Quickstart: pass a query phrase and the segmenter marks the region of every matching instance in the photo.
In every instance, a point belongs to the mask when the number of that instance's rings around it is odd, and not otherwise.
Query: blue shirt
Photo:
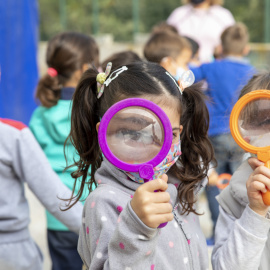
[[[210,99],[207,104],[210,116],[209,136],[214,136],[230,132],[229,121],[231,111],[234,105],[237,101],[241,90],[243,87],[253,75],[255,73],[255,69],[242,58],[227,57],[227,58],[210,63],[204,64],[199,67],[191,68],[195,76],[195,82],[206,80],[208,86],[206,93]]]

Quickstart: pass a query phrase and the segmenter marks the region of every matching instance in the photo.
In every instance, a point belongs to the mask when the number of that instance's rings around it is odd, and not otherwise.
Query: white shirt
[[[187,36],[195,40],[200,46],[199,55],[201,62],[210,62],[212,59],[214,50],[216,46],[220,44],[220,37],[223,31],[228,27],[235,23],[233,16],[230,11],[220,6],[216,5],[211,6],[207,9],[194,8],[191,4],[188,4],[175,9],[172,13],[168,18],[167,23],[176,27],[179,33],[183,36]]]

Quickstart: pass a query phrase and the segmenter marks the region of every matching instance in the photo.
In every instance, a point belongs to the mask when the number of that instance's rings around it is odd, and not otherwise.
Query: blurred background
[[[180,0],[131,0],[127,1],[121,0],[28,0],[21,1],[9,0],[0,2],[0,63],[2,71],[0,89],[0,116],[22,121],[27,124],[36,104],[34,100],[34,93],[38,77],[46,70],[45,57],[46,41],[59,32],[67,30],[73,30],[93,35],[99,44],[101,61],[113,53],[127,49],[133,50],[142,56],[142,48],[149,35],[151,28],[156,24],[167,19],[171,12],[181,4]],[[223,6],[231,11],[236,21],[241,21],[247,25],[250,33],[251,51],[248,57],[253,65],[259,69],[265,69],[269,67],[270,49],[270,0],[237,0],[226,0]]]
[[[153,26],[162,21],[166,21],[172,11],[181,4],[180,0],[53,0],[1,0],[0,5],[0,117],[18,120],[28,124],[33,111],[38,105],[34,97],[35,90],[39,77],[46,72],[45,56],[47,41],[55,34],[64,31],[77,31],[94,36],[100,48],[100,62],[113,53],[129,49],[135,51],[141,56],[146,41]],[[260,70],[269,69],[270,59],[270,0],[226,0],[224,7],[230,10],[236,21],[240,21],[246,24],[249,30],[251,51],[248,56],[250,63]],[[31,215],[31,233],[41,248],[44,255],[45,269],[50,269],[50,262],[46,240],[46,223],[44,209],[32,194],[27,190],[27,195],[30,199]],[[207,213],[201,217],[202,225],[205,235],[210,236],[212,225],[204,196],[200,202],[200,208]]]

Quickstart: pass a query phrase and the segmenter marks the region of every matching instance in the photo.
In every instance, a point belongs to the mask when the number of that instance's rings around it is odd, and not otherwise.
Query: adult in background
[[[229,26],[233,25],[235,21],[230,11],[222,7],[223,0],[184,0],[186,4],[182,6],[175,9],[169,17],[167,23],[177,28],[178,32],[183,36],[189,37],[195,40],[199,44],[200,48],[199,57],[201,62],[208,62],[212,61],[215,48],[220,44],[220,37],[222,32]]]

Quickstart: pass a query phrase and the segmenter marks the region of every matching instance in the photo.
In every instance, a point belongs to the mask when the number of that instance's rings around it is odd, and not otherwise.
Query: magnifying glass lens
[[[239,115],[238,122],[238,127],[241,135],[244,140],[249,144],[256,147],[265,147],[270,145],[270,99],[265,98],[261,98],[250,102],[245,106],[244,106]]]
[[[106,139],[111,152],[119,159],[125,163],[134,164],[139,164],[147,162],[151,160],[159,154],[164,142],[164,131],[163,126],[158,116],[151,111],[145,108],[137,106],[130,106],[132,107],[127,107],[117,112],[110,121],[107,128]]]

